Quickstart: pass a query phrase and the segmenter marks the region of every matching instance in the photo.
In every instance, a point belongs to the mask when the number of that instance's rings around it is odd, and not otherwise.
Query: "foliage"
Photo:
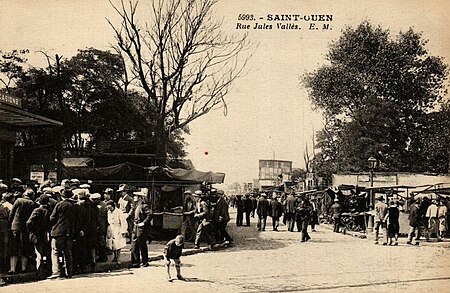
[[[145,100],[141,94],[127,88],[129,83],[125,71],[125,65],[122,58],[119,54],[92,48],[79,50],[78,54],[69,59],[64,59],[57,55],[54,58],[43,52],[48,64],[47,68],[25,67],[25,51],[20,55],[19,51],[5,53],[0,61],[4,80],[8,80],[10,85],[7,89],[10,93],[22,97],[23,108],[31,112],[45,116],[63,122],[62,130],[52,129],[31,129],[20,132],[20,143],[25,146],[38,145],[46,145],[55,142],[55,138],[60,138],[59,143],[67,149],[79,150],[95,148],[97,142],[104,140],[154,140],[154,132],[155,122],[143,106]],[[185,143],[180,134],[173,136],[168,145],[171,159],[182,159],[186,154],[184,150]],[[90,140],[85,140],[87,134]]]
[[[432,148],[437,152],[434,156],[444,161],[434,163],[426,160],[427,155],[424,151],[430,139],[429,135],[437,128],[444,130],[443,126],[432,126],[430,118],[437,115],[442,118],[444,114],[430,114],[443,102],[443,96],[447,93],[444,85],[448,72],[447,66],[440,57],[430,56],[425,46],[427,41],[423,39],[421,34],[410,29],[405,32],[400,32],[395,38],[391,37],[389,30],[374,26],[368,22],[364,22],[355,28],[347,27],[339,39],[331,43],[327,59],[329,63],[304,76],[303,81],[309,92],[309,96],[315,108],[322,110],[326,119],[325,128],[317,133],[317,146],[321,151],[316,160],[316,168],[326,172],[347,171],[361,171],[368,170],[367,159],[371,156],[378,158],[378,171],[424,171],[447,172],[444,166],[448,166],[448,150],[446,160],[441,147]],[[419,166],[418,160],[425,164]]]

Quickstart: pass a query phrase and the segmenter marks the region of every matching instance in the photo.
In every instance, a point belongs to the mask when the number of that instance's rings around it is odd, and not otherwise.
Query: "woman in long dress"
[[[113,252],[114,257],[112,261],[120,265],[120,255],[121,249],[126,246],[126,238],[128,225],[127,223],[126,216],[120,209],[116,208],[115,204],[111,199],[106,203],[108,210],[108,227],[106,241],[107,248]]]

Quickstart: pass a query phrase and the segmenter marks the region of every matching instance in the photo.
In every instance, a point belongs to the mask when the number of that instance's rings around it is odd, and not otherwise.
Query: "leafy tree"
[[[53,57],[41,51],[48,64],[47,68],[39,68],[26,66],[26,51],[15,51],[4,53],[0,61],[3,82],[9,85],[6,89],[12,94],[22,97],[22,105],[25,110],[64,122],[62,129],[29,129],[20,133],[20,144],[26,146],[56,144],[72,150],[81,150],[85,148],[93,148],[99,140],[154,140],[154,129],[155,123],[150,112],[145,112],[149,109],[144,107],[145,99],[140,93],[128,88],[129,82],[126,75],[125,65],[120,54],[99,50],[92,48],[88,48],[83,50],[79,50],[78,54],[69,59],[65,59],[57,55]],[[174,132],[168,144],[168,151],[171,160],[179,160],[186,155],[184,149],[185,143],[179,132]],[[90,144],[86,146],[82,136],[87,134],[91,137]]]
[[[145,93],[147,110],[155,120],[155,137],[158,141],[156,152],[161,164],[165,164],[168,136],[175,130],[186,130],[191,122],[215,109],[223,108],[226,114],[226,104],[225,99],[235,79],[242,75],[248,58],[241,59],[243,51],[249,48],[246,34],[239,39],[224,35],[220,29],[221,25],[212,15],[212,10],[217,0],[201,0],[197,1],[183,0],[168,1],[160,0],[151,2],[148,21],[138,21],[138,1],[121,1],[119,5],[113,6],[121,20],[117,26],[110,22],[115,34],[117,51],[126,57],[127,66],[130,70],[130,76],[137,81],[137,86]]]
[[[423,116],[433,110],[441,103],[446,91],[444,84],[449,69],[440,57],[430,56],[425,46],[427,42],[420,34],[410,29],[392,38],[389,31],[379,27],[375,27],[367,21],[355,28],[346,28],[339,39],[331,43],[327,57],[327,64],[304,76],[303,81],[309,92],[309,96],[315,108],[323,110],[328,124],[324,130],[318,133],[318,145],[322,150],[322,163],[331,160],[327,165],[332,171],[359,171],[368,169],[367,160],[370,156],[375,156],[379,162],[379,170],[400,171],[414,171],[416,166],[415,162],[417,153],[411,147],[411,140],[416,136],[417,124]]]

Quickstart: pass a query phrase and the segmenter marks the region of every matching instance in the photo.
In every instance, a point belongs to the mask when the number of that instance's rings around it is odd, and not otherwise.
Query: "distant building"
[[[271,190],[278,189],[280,185],[285,185],[284,182],[291,182],[292,170],[292,161],[276,160],[259,160],[259,179],[258,179],[260,190]]]

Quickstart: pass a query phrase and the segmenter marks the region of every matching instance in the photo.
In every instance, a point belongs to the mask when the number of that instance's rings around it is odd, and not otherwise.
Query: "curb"
[[[27,273],[20,273],[12,275],[0,274],[0,287],[5,285],[23,283],[45,280],[39,277],[37,272],[29,272]],[[119,270],[128,269],[131,267],[131,259],[126,261],[122,261],[119,265],[115,263],[109,262],[96,263],[95,267],[90,273],[79,274],[75,275],[81,277],[95,273],[99,273],[115,271]],[[182,256],[186,256],[193,255],[210,251],[217,251],[226,249],[229,246],[220,244],[212,249],[206,247],[195,249],[187,249],[182,252]],[[162,254],[158,255],[149,257],[149,262],[159,261],[164,259],[164,256]]]

